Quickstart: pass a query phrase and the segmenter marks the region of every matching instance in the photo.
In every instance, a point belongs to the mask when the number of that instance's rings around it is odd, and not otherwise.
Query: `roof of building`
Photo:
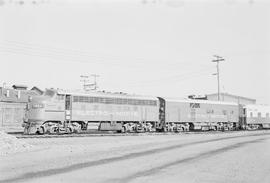
[[[231,94],[227,93],[220,93],[220,96],[228,96],[241,99],[247,100],[251,100],[256,101],[256,99],[245,97]],[[219,93],[215,93],[211,94],[207,94],[206,96],[217,96],[218,94]]]
[[[40,94],[43,94],[45,92],[39,88],[35,86],[33,87],[32,87],[31,91],[34,91]]]
[[[33,90],[16,89],[12,88],[6,88],[0,87],[0,101],[3,102],[24,102],[24,103],[28,101],[28,97],[31,96],[35,96],[40,94]]]
[[[25,85],[21,85],[15,84],[11,86],[13,87],[11,88],[16,89],[21,89],[26,90],[28,87]]]

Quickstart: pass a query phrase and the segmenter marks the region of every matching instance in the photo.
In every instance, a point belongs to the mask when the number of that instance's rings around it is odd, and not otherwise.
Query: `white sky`
[[[217,93],[217,84],[216,77],[212,75],[216,70],[215,63],[210,62],[215,54],[222,56],[227,60],[220,63],[221,85],[221,91],[257,99],[259,103],[270,103],[270,4],[266,1],[239,1],[230,0],[210,1],[158,0],[146,1],[139,0],[125,1],[63,1],[42,0],[34,6],[27,1],[24,5],[19,5],[16,1],[0,0],[0,84],[4,82],[10,85],[15,84],[25,84],[29,86],[37,86],[43,89],[51,87],[67,89],[81,88],[79,75],[86,74],[99,74],[98,82],[100,90],[115,91],[160,96],[182,97],[193,94]]]

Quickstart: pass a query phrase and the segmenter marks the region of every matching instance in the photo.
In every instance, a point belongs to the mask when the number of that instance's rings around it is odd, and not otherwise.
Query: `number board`
[[[190,108],[200,108],[200,103],[190,103]]]

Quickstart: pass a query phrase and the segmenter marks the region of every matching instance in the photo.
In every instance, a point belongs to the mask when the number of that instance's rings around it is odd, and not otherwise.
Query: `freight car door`
[[[67,121],[71,120],[71,95],[66,95],[65,100],[65,118]]]

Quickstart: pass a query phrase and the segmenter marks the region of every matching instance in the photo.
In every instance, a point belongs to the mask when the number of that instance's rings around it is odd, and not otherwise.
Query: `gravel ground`
[[[3,156],[5,156],[11,154],[27,151],[31,149],[32,147],[33,146],[27,143],[23,140],[18,139],[15,137],[4,132],[5,131],[0,131],[0,157]]]
[[[0,157],[0,182],[223,182],[270,182],[270,164],[270,131],[255,131],[253,132],[211,133],[195,134],[162,135],[154,136],[150,135],[134,136],[119,136],[89,137],[37,139],[24,139],[25,143],[30,144],[33,148],[27,151],[15,153]]]

